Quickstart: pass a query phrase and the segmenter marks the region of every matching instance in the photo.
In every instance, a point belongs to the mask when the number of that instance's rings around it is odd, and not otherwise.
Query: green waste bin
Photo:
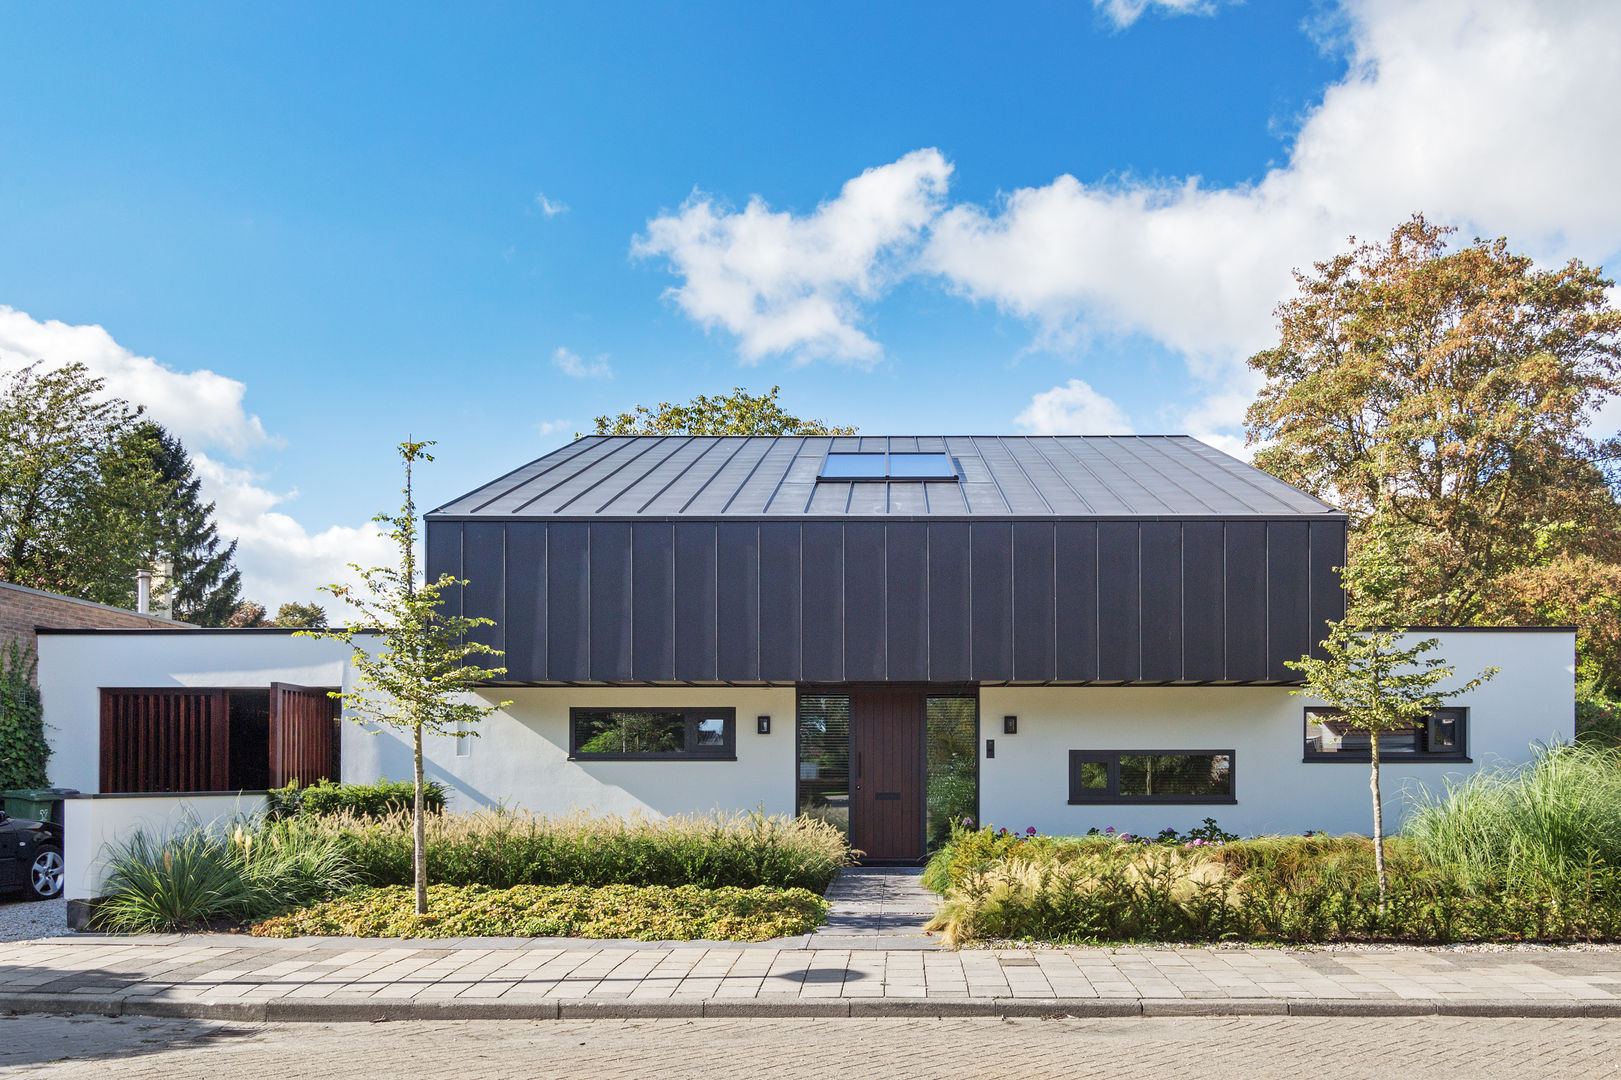
[[[0,791],[0,805],[10,817],[52,822],[59,825],[63,824],[62,802],[65,796],[78,794],[77,789],[55,788],[19,789]]]

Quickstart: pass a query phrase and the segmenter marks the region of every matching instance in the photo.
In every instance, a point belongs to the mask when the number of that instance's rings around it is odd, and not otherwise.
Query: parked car
[[[65,875],[63,828],[57,824],[10,816],[0,810],[0,891],[26,890],[33,898],[42,900],[53,899],[62,894]]]

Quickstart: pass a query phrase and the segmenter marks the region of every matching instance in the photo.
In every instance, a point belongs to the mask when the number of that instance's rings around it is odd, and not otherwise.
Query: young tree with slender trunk
[[[386,526],[400,553],[398,566],[364,568],[350,564],[363,581],[363,589],[337,584],[322,588],[351,607],[355,616],[347,627],[302,631],[300,636],[341,640],[352,647],[356,674],[353,690],[336,692],[352,720],[411,733],[414,774],[413,828],[415,912],[427,914],[423,733],[476,735],[475,724],[511,701],[493,703],[473,699],[481,684],[505,674],[505,668],[483,668],[471,663],[474,657],[502,655],[500,651],[468,637],[470,631],[495,624],[490,619],[445,615],[441,610],[444,591],[468,584],[447,574],[432,582],[418,580],[412,471],[415,462],[434,460],[425,449],[433,443],[408,441],[398,447],[405,466],[404,503],[397,515],[379,514],[374,520]]]
[[[1304,686],[1290,693],[1318,698],[1340,711],[1339,721],[1350,728],[1368,732],[1370,747],[1370,784],[1373,813],[1373,836],[1380,916],[1386,914],[1388,883],[1383,844],[1384,832],[1380,769],[1380,735],[1421,726],[1446,700],[1475,689],[1498,672],[1494,667],[1469,680],[1444,691],[1436,687],[1452,678],[1456,670],[1439,657],[1425,657],[1440,645],[1437,639],[1429,638],[1403,645],[1407,629],[1366,627],[1348,619],[1334,624],[1323,643],[1324,658],[1303,657],[1286,665],[1305,676]]]

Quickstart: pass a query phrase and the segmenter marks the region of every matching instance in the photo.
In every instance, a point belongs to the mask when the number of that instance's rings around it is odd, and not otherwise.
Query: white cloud
[[[583,360],[579,355],[564,347],[559,347],[553,352],[552,363],[563,373],[574,378],[612,378],[612,371],[605,355],[589,361]]]
[[[1030,403],[1015,419],[1015,423],[1030,433],[1042,435],[1069,434],[1131,434],[1132,426],[1116,403],[1100,394],[1082,379],[1074,378],[1064,384],[1034,395]]]
[[[1242,359],[1273,338],[1273,308],[1295,288],[1291,273],[1345,249],[1348,235],[1378,239],[1415,211],[1461,228],[1461,238],[1501,235],[1545,263],[1576,257],[1601,264],[1621,252],[1621,206],[1612,181],[1621,171],[1621,142],[1606,136],[1621,125],[1621,5],[1513,0],[1343,0],[1335,12],[1333,48],[1344,50],[1349,70],[1303,116],[1283,161],[1248,183],[1212,187],[1196,176],[1162,181],[1124,177],[1090,183],[1065,174],[1047,184],[1013,190],[991,206],[943,204],[951,166],[934,150],[919,151],[850,181],[841,196],[805,217],[773,212],[757,197],[741,214],[719,211],[704,197],[652,222],[637,251],[665,255],[684,283],[671,292],[691,318],[737,335],[746,362],[772,353],[825,354],[871,363],[882,347],[859,329],[873,304],[905,275],[933,275],[948,288],[1030,322],[1044,344],[1070,346],[1096,333],[1141,335],[1178,353],[1209,398],[1181,419],[1185,428],[1228,439],[1242,418],[1234,403],[1255,388]],[[1204,10],[1196,0],[1101,0],[1100,10],[1120,22],[1155,7],[1166,12]],[[835,213],[858,201],[870,208],[866,216]],[[855,186],[873,181],[863,200]]]
[[[134,355],[100,326],[36,320],[22,312],[0,305],[0,375],[37,360],[54,367],[77,360],[106,382],[108,392],[137,404],[184,440],[201,480],[203,498],[216,504],[215,519],[221,537],[238,541],[237,566],[242,571],[244,596],[265,604],[272,612],[281,602],[319,600],[317,585],[354,580],[344,564],[377,565],[391,560],[389,542],[374,523],[331,527],[313,534],[280,507],[297,494],[267,490],[258,474],[208,452],[218,450],[231,457],[251,448],[273,446],[258,417],[244,411],[245,384],[209,371],[175,371],[151,358]]]
[[[925,148],[847,181],[838,196],[805,215],[773,210],[757,195],[740,211],[731,211],[696,193],[677,212],[650,219],[646,234],[635,238],[633,252],[644,257],[663,256],[684,282],[667,293],[687,314],[707,328],[719,328],[737,336],[742,357],[751,363],[773,354],[804,358],[823,357],[868,366],[879,361],[882,348],[859,328],[863,305],[879,297],[908,264],[911,250],[940,207],[952,168],[937,150]]]
[[[1217,6],[1214,0],[1093,0],[1093,7],[1100,10],[1118,28],[1125,28],[1136,22],[1144,13],[1151,9],[1167,15],[1212,14]]]
[[[1060,338],[1082,326],[1145,335],[1187,356],[1196,375],[1226,380],[1244,355],[1268,342],[1275,303],[1293,290],[1290,272],[1343,249],[1348,234],[1377,238],[1415,210],[1487,235],[1507,234],[1515,245],[1545,259],[1604,259],[1621,248],[1621,202],[1613,198],[1611,180],[1621,167],[1621,144],[1594,135],[1621,126],[1621,5],[1525,4],[1516,0],[1347,0],[1340,42],[1349,50],[1350,72],[1306,115],[1286,161],[1251,184],[1213,188],[1199,181],[1084,183],[1071,176],[1010,193],[996,208],[956,205],[934,223],[924,263],[962,293],[1033,321],[1046,336]]]
[[[39,321],[22,312],[0,304],[0,375],[38,361],[53,368],[80,361],[92,374],[105,380],[108,393],[145,406],[151,417],[182,438],[188,448],[210,446],[237,452],[269,441],[259,418],[243,410],[244,383],[207,370],[180,372],[164,366],[151,357],[138,356],[120,344],[100,325],[71,325],[55,320]]]
[[[534,427],[537,432],[542,438],[570,430],[573,426],[573,422],[565,419],[539,421]]]
[[[534,200],[535,206],[547,219],[569,211],[568,205],[559,200],[550,199],[545,193],[537,193]]]
[[[335,620],[341,617],[341,605],[316,587],[336,583],[358,584],[358,577],[346,564],[389,565],[397,558],[390,539],[371,521],[356,527],[337,525],[313,534],[289,514],[275,508],[296,497],[296,492],[276,493],[262,486],[262,478],[250,470],[221,463],[201,453],[191,455],[202,483],[202,496],[216,503],[216,520],[221,536],[238,540],[237,563],[242,573],[244,597],[261,602],[272,612],[284,601],[321,602]]]

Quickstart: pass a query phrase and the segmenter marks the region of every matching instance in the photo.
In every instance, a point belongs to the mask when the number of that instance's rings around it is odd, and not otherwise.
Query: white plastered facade
[[[1111,826],[1137,833],[1189,827],[1209,815],[1233,833],[1368,830],[1367,765],[1303,761],[1303,709],[1312,702],[1281,687],[1053,687],[985,686],[980,689],[980,809],[983,822],[1062,835]],[[427,772],[449,788],[455,810],[500,805],[546,813],[668,814],[738,809],[792,814],[795,800],[795,690],[790,687],[681,687],[518,687],[483,692],[488,701],[512,700],[482,724],[477,738],[433,737],[426,742]],[[262,687],[274,682],[350,688],[353,671],[342,644],[284,635],[156,631],[141,633],[58,633],[41,636],[39,677],[53,751],[51,783],[96,792],[99,760],[99,687]],[[1384,776],[1393,819],[1400,819],[1403,786],[1421,782],[1434,788],[1476,767],[1527,760],[1533,744],[1573,736],[1574,641],[1571,632],[1511,631],[1439,631],[1441,654],[1464,678],[1492,665],[1503,669],[1492,681],[1455,702],[1468,708],[1468,762],[1387,763]],[[1223,805],[1068,805],[1068,758],[1072,750],[1218,750],[1233,752],[1236,802]],[[726,707],[736,709],[736,761],[569,761],[570,707]],[[410,743],[401,733],[345,724],[342,733],[341,778],[353,782],[410,776]],[[1002,717],[1018,716],[1016,735],[1002,734]],[[755,733],[759,716],[771,716],[771,734]],[[996,740],[995,758],[985,758],[985,739]]]

